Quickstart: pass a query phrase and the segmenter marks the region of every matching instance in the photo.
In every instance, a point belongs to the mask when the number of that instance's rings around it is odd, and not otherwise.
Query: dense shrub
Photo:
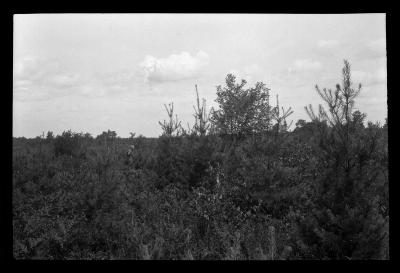
[[[74,133],[70,130],[69,131],[65,131],[60,135],[55,138],[54,145],[54,151],[56,156],[64,155],[75,156],[79,156],[82,151],[83,137],[80,135],[82,134]]]

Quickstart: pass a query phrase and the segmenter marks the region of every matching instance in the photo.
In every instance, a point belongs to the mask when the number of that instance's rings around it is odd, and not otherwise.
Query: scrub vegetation
[[[268,88],[261,82],[249,88],[245,80],[238,81],[233,74],[227,75],[225,83],[216,89],[218,109],[207,109],[206,100],[200,100],[196,85],[197,99],[194,103],[194,126],[182,125],[171,103],[166,105],[166,120],[160,122],[162,134],[159,138],[148,138],[132,133],[130,138],[120,138],[115,131],[107,131],[96,137],[86,134],[67,131],[55,136],[49,131],[47,137],[13,138],[13,254],[16,259],[112,259],[265,260],[328,259],[389,259],[388,128],[386,124],[366,122],[366,114],[354,110],[354,104],[363,87],[352,84],[350,65],[345,60],[342,75],[342,82],[333,89],[315,87],[324,105],[305,107],[311,121],[299,120],[293,125],[290,121],[291,109],[282,109],[277,98],[271,99]],[[132,153],[127,154],[128,147],[135,145]]]

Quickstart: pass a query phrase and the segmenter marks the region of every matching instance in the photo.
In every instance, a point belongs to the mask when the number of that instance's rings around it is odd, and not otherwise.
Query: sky
[[[387,116],[386,41],[385,14],[308,15],[270,14],[25,14],[14,16],[13,89],[13,137],[35,137],[50,130],[56,135],[70,129],[75,132],[88,132],[95,136],[108,129],[116,131],[119,136],[128,137],[131,131],[149,137],[156,137],[162,134],[159,122],[168,118],[163,104],[174,103],[174,112],[185,125],[194,123],[195,83],[201,96],[207,100],[207,108],[216,107],[216,86],[224,85],[226,75],[231,72],[239,79],[245,79],[249,88],[257,82],[264,82],[269,89],[273,105],[278,94],[280,106],[293,108],[294,112],[289,118],[295,124],[298,119],[310,120],[303,107],[309,104],[316,106],[323,103],[315,89],[315,85],[333,89],[337,83],[341,83],[341,72],[344,58],[351,62],[353,85],[362,84],[362,89],[354,107],[367,115],[367,120],[383,122]]]

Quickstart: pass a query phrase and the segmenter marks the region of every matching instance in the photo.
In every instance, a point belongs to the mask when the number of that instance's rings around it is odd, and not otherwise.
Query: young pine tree
[[[378,259],[385,258],[383,249],[387,242],[388,217],[382,214],[381,203],[385,203],[385,196],[380,193],[387,187],[385,175],[385,166],[381,164],[380,155],[383,149],[377,144],[380,137],[379,130],[365,130],[363,123],[366,115],[354,110],[355,100],[361,89],[361,84],[355,89],[352,85],[350,64],[345,59],[342,74],[342,85],[336,84],[336,90],[315,88],[327,106],[327,110],[320,104],[318,114],[315,114],[311,105],[305,108],[313,122],[320,124],[324,123],[328,125],[318,127],[319,138],[317,152],[319,173],[316,180],[312,213],[308,213],[306,220],[300,223],[302,237],[310,246],[318,258],[343,259]]]

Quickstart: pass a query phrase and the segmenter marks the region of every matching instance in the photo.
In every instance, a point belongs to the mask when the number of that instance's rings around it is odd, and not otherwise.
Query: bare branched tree
[[[178,121],[178,118],[176,114],[174,118],[174,112],[173,114],[174,109],[173,102],[169,104],[168,103],[168,108],[166,104],[164,104],[164,105],[169,118],[169,121],[164,120],[162,124],[159,120],[159,123],[163,131],[163,135],[169,136],[173,136],[174,134],[178,135],[180,131],[181,127],[181,123],[182,122]]]
[[[200,102],[198,90],[197,85],[195,85],[197,100],[196,99],[197,104],[195,108],[195,106],[193,106],[195,113],[194,115],[195,119],[195,124],[193,130],[194,132],[199,134],[201,136],[207,135],[206,134],[210,127],[209,119],[210,115],[210,111],[207,115],[206,110],[206,101],[203,97],[202,101],[202,105],[200,107]]]
[[[293,121],[288,125],[287,126],[286,118],[288,118],[292,113],[293,115],[293,111],[290,106],[286,111],[285,111],[284,107],[281,107],[282,112],[280,112],[279,101],[278,94],[276,97],[277,101],[277,103],[276,107],[273,108],[271,114],[272,119],[276,121],[276,125],[277,131],[275,132],[279,133],[281,131],[285,131],[292,125]]]

